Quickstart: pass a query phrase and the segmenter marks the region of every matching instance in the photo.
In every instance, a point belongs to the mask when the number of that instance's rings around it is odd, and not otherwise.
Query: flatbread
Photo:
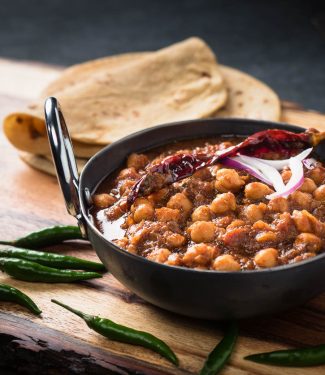
[[[99,71],[104,71],[105,73],[109,73],[118,68],[127,64],[137,61],[141,58],[147,57],[154,52],[132,52],[110,56],[88,61],[66,68],[59,77],[52,82],[42,91],[41,95],[42,97],[53,96],[58,92],[65,95],[70,95],[71,91],[75,90],[76,85],[80,84],[84,80],[88,80],[93,73]]]
[[[49,157],[41,156],[26,152],[20,152],[19,155],[22,160],[27,164],[33,168],[51,175],[56,176],[56,172],[51,158]],[[85,159],[77,158],[76,160],[79,173],[81,172],[87,161],[87,159]]]
[[[80,142],[103,145],[113,142],[130,133],[155,125],[168,122],[207,117],[223,106],[226,102],[227,94],[214,54],[204,42],[197,38],[192,38],[152,53],[116,68],[111,72],[98,68],[92,70],[87,79],[78,80],[68,91],[53,91],[52,95],[58,98],[64,110],[70,133],[71,138]],[[43,114],[43,101],[31,109],[31,113],[41,118]]]
[[[220,65],[220,67],[228,92],[228,99],[225,107],[215,113],[213,117],[232,117],[264,120],[273,121],[279,121],[281,114],[281,107],[279,98],[272,89],[260,81],[251,76],[240,71],[232,68]]]
[[[4,121],[4,132],[10,142],[19,150],[29,153],[40,155],[51,155],[45,126],[44,115],[40,117],[28,113],[18,112],[7,116]],[[74,86],[75,82],[79,82],[84,79],[88,79],[92,71],[101,68],[110,71],[121,65],[125,64],[148,54],[148,52],[140,52],[138,53],[129,53],[111,56],[78,64],[64,70],[58,79],[55,80],[44,89],[41,96],[45,98],[49,96],[54,96],[55,91],[68,91],[70,87]],[[95,145],[83,143],[72,140],[75,156],[82,158],[88,158],[98,152],[103,147]],[[30,112],[36,109],[35,104],[31,104],[28,108]]]
[[[6,117],[4,121],[4,132],[9,141],[19,150],[40,155],[51,155],[45,125],[44,119],[25,113],[13,113]],[[86,144],[76,141],[72,141],[75,155],[79,157],[89,157],[101,150],[103,146],[97,145]]]
[[[219,65],[228,93],[228,98],[225,107],[210,116],[215,117],[237,117],[259,119],[274,121],[279,121],[280,117],[280,103],[279,99],[272,89],[260,81],[238,70],[224,66]],[[64,70],[60,77],[47,87],[42,94],[44,97],[54,95],[56,91],[61,91],[68,96],[74,90],[77,83],[88,79],[98,70],[113,73],[114,70],[142,59],[152,54],[152,52],[137,52],[112,56],[90,61],[76,65]],[[50,155],[50,151],[47,138],[43,116],[42,113],[42,118],[31,115],[26,113],[13,113],[6,118],[4,124],[4,130],[7,137],[14,146],[20,150],[41,155]],[[72,140],[74,148],[74,152],[77,157],[89,158],[102,148],[100,146],[76,141]],[[64,112],[66,118],[69,113],[69,107]],[[35,106],[31,106],[30,110],[35,110]]]

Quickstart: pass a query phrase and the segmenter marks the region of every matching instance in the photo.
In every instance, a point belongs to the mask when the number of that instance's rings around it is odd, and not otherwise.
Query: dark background
[[[220,62],[243,70],[266,82],[284,99],[298,102],[308,108],[325,111],[325,5],[325,1],[294,1],[196,0],[164,1],[134,0],[107,1],[101,0],[0,0],[0,57],[27,60],[35,60],[54,64],[67,65],[98,57],[129,51],[139,51],[156,49],[194,35],[199,36],[206,40],[216,53]]]

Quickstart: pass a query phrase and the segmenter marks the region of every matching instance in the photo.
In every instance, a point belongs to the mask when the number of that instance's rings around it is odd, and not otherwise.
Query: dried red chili
[[[166,186],[192,175],[199,169],[216,164],[221,159],[227,157],[231,157],[239,153],[260,158],[287,158],[297,154],[304,149],[311,146],[315,146],[325,139],[325,132],[321,133],[314,129],[309,129],[302,133],[294,133],[289,131],[277,129],[269,129],[269,130],[258,132],[248,137],[242,142],[237,145],[218,152],[214,155],[196,154],[178,154],[167,157],[160,163],[152,166],[147,169],[147,173],[135,183],[127,199],[128,206],[131,206],[138,196],[145,196]]]

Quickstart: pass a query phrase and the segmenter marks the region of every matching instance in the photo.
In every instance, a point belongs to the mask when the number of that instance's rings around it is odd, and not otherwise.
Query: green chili
[[[94,272],[79,271],[67,270],[63,270],[49,267],[41,265],[37,263],[21,259],[9,258],[0,257],[0,270],[4,271],[9,275],[17,279],[25,281],[36,282],[57,283],[64,282],[62,283],[69,282],[79,281],[102,277],[102,275],[98,273]]]
[[[218,373],[223,367],[229,359],[235,345],[238,334],[238,328],[236,322],[231,322],[229,325],[224,337],[223,338],[209,355],[199,375],[214,375]]]
[[[108,319],[101,318],[97,316],[89,315],[68,306],[54,299],[51,300],[51,301],[70,311],[83,319],[89,327],[98,333],[112,340],[128,343],[130,344],[142,346],[152,350],[160,354],[174,364],[178,366],[178,359],[172,350],[163,341],[152,335],[146,332],[140,331],[121,325],[115,323]]]
[[[272,365],[283,366],[303,367],[308,366],[316,366],[325,364],[325,344],[320,345],[312,347],[298,349],[284,350],[254,354],[245,357],[246,360],[248,360],[259,363]]]
[[[10,258],[14,258],[27,260],[38,263],[45,266],[61,269],[73,269],[82,270],[101,271],[105,271],[105,268],[103,264],[82,259],[70,256],[67,256],[58,254],[19,248],[9,247],[11,248],[0,248],[0,257]]]
[[[0,244],[9,245],[26,248],[35,249],[46,246],[58,244],[64,242],[62,241],[77,239],[82,239],[82,236],[79,227],[75,226],[53,226],[31,233],[24,237],[11,241],[0,241]]]
[[[42,312],[38,307],[32,300],[32,299],[25,294],[19,290],[11,286],[1,283],[0,284],[0,301],[3,301],[14,302],[29,309],[31,312],[37,315],[41,314]]]

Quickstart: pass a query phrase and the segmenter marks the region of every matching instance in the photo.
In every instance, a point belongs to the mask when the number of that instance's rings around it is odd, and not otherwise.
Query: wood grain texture
[[[42,318],[34,317],[22,308],[10,303],[0,303],[0,373],[9,367],[14,373],[43,374],[127,374],[132,373],[155,374],[197,374],[207,355],[222,336],[221,324],[214,322],[185,318],[162,310],[148,304],[125,288],[108,273],[101,280],[72,284],[35,284],[14,280],[0,273],[0,281],[17,287],[32,297],[43,311]],[[70,224],[75,222],[67,213],[55,178],[29,168],[19,158],[16,152],[0,133],[1,160],[0,175],[2,208],[0,218],[0,239],[11,239],[44,226],[61,223]],[[298,373],[297,369],[264,366],[244,361],[243,356],[256,352],[319,344],[325,342],[325,293],[306,305],[279,315],[240,322],[240,337],[230,364],[223,371],[223,375],[276,375],[294,375]],[[91,314],[97,314],[123,324],[155,334],[169,344],[179,357],[181,365],[178,369],[156,354],[146,349],[105,339],[88,328],[82,320],[49,301],[52,297]],[[21,94],[19,88],[24,82],[22,72],[17,80],[11,75],[10,89],[1,88],[0,93],[0,118],[27,101],[28,89]],[[289,103],[283,103],[283,121],[325,129],[325,116],[317,113],[308,112]],[[51,247],[55,251],[94,260],[97,256],[87,244],[79,244]],[[299,374],[324,374],[325,367],[299,369]],[[39,77],[39,70],[29,64],[28,69],[28,82]],[[54,78],[56,70],[43,66],[46,78],[49,71]],[[5,68],[0,60],[0,72]],[[14,68],[7,64],[7,72]],[[19,70],[26,65],[19,63]]]

